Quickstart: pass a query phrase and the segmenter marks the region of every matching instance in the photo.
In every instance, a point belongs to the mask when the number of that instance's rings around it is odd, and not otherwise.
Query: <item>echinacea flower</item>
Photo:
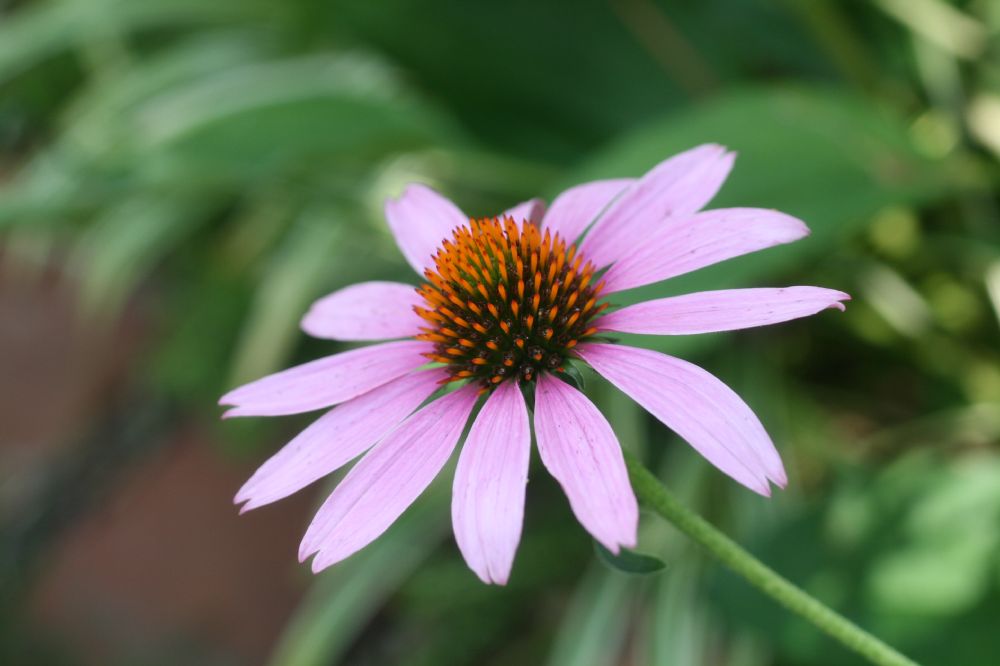
[[[469,219],[452,203],[424,185],[412,185],[385,209],[388,224],[405,258],[425,281],[420,287],[390,282],[366,282],[345,288],[317,301],[303,319],[302,328],[315,337],[345,341],[385,341],[296,366],[231,391],[219,401],[232,407],[225,416],[277,416],[333,407],[263,464],[235,496],[245,511],[286,497],[364,454],[320,508],[301,542],[300,560],[316,555],[311,566],[316,572],[358,551],[383,533],[432,481],[451,456],[477,404],[482,401],[459,456],[453,484],[452,515],[455,539],[469,567],[485,582],[506,583],[521,534],[530,451],[532,417],[541,462],[560,483],[580,524],[612,553],[636,544],[638,511],[619,444],[607,420],[578,388],[564,380],[567,363],[585,362],[683,438],[721,471],[762,496],[787,483],[782,461],[756,415],[731,389],[701,367],[661,353],[614,343],[604,333],[679,335],[734,330],[786,321],[842,305],[849,295],[817,286],[709,291],[612,308],[615,293],[680,275],[737,256],[806,237],[805,223],[777,211],[747,208],[701,210],[718,191],[733,165],[734,155],[718,145],[704,145],[665,160],[641,178],[595,181],[563,191],[547,209],[541,200],[528,201],[494,218]],[[533,405],[527,405],[522,389],[533,384]]]

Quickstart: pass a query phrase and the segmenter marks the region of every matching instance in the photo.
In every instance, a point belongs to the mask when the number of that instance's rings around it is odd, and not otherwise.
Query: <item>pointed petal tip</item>
[[[844,292],[836,291],[835,293],[838,300],[832,303],[830,307],[838,309],[842,312],[846,311],[846,307],[845,302],[848,302],[852,300],[852,297],[848,294]]]
[[[787,237],[790,242],[803,239],[811,235],[812,232],[809,226],[801,219],[791,216],[787,216]]]
[[[309,309],[301,319],[300,318],[299,326],[302,331],[311,337],[318,338],[322,337],[318,332],[318,327],[317,316],[315,310],[315,304],[309,308]]]
[[[787,488],[788,478],[783,462],[780,456],[769,465],[768,465],[765,471],[766,477],[765,483],[770,482],[774,484],[781,489]]]
[[[709,151],[720,154],[727,152],[727,148],[725,145],[715,142],[708,142],[694,147],[690,150],[695,151],[700,150],[708,152]]]
[[[619,536],[618,541],[621,548],[633,549],[637,547],[638,543],[638,524],[639,520],[638,503],[636,502],[634,514],[635,518],[633,525],[626,534]]]
[[[836,309],[842,312],[846,311],[846,307],[845,302],[848,302],[852,300],[850,295],[844,292],[832,289],[814,288],[820,291],[826,292],[825,296],[828,296],[830,300],[824,309]]]
[[[317,555],[310,564],[310,568],[311,572],[315,575],[320,573],[334,563],[333,561],[322,561],[320,556],[318,553]]]
[[[427,185],[416,182],[410,182],[405,184],[399,195],[395,197],[387,197],[385,204],[386,208],[397,205],[416,191],[431,189]]]
[[[314,540],[308,530],[300,543],[297,556],[300,563],[303,563],[320,550],[319,546],[314,543]]]
[[[316,554],[317,551],[313,550],[306,550],[300,547],[300,548],[297,554],[298,562],[304,564],[311,557]]]
[[[510,572],[504,573],[490,571],[488,566],[482,571],[470,568],[479,580],[486,585],[493,585],[504,586],[507,584]]]
[[[606,549],[615,556],[620,556],[622,549],[635,549],[638,543],[636,535],[627,536],[625,535],[619,535],[610,540],[606,538],[598,539],[598,542]]]
[[[622,549],[632,549],[636,548],[638,542],[637,537],[637,533],[626,535],[618,535],[612,538],[605,537],[597,540],[600,544],[615,556],[620,555]]]
[[[399,199],[402,199],[403,195],[402,194],[397,198],[387,197],[384,203],[383,207],[383,211],[384,215],[387,219],[391,218],[397,207],[399,203]]]
[[[332,551],[321,548],[317,551],[310,565],[310,568],[313,574],[317,574],[345,560],[349,557],[357,552],[357,549],[353,550],[345,550],[339,546],[335,546]]]
[[[248,492],[241,491],[233,500],[234,504],[238,505],[242,504],[238,513],[242,515],[250,511],[272,503],[282,498],[278,498],[263,496],[253,496],[255,494]]]
[[[776,223],[772,226],[774,233],[773,237],[777,244],[787,243],[801,240],[811,235],[812,231],[810,227],[801,219],[795,216],[776,209],[756,209],[774,216],[771,221]]]
[[[751,480],[747,479],[736,479],[742,485],[753,492],[763,497],[768,498],[772,497],[772,491],[771,484],[781,485],[777,480],[784,477],[784,470],[780,469],[780,474],[761,469],[757,471],[758,476]]]

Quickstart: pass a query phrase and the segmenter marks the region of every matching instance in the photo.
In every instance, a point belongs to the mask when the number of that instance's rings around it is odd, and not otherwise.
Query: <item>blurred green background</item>
[[[815,284],[851,292],[848,311],[736,334],[642,341],[697,362],[726,380],[758,411],[787,463],[790,487],[767,501],[735,485],[621,395],[590,376],[587,385],[626,446],[638,452],[685,501],[792,580],[923,663],[990,666],[1000,663],[1000,192],[1000,4],[990,0],[712,0],[700,3],[639,0],[480,3],[390,0],[13,0],[0,7],[0,664],[196,665],[459,664],[821,666],[861,662],[720,568],[655,517],[644,516],[639,547],[667,564],[658,575],[629,575],[602,563],[547,474],[533,466],[523,542],[507,588],[484,587],[464,565],[450,535],[448,471],[387,535],[356,556],[314,578],[296,560],[297,542],[324,487],[238,518],[230,498],[256,465],[309,418],[217,422],[216,398],[227,388],[289,364],[338,350],[337,344],[305,340],[296,325],[312,299],[354,281],[413,278],[387,233],[380,206],[411,180],[432,183],[472,214],[483,215],[586,179],[639,174],[672,153],[712,140],[739,151],[736,169],[714,204],[778,208],[808,221],[811,238],[644,289],[642,297],[721,287]]]

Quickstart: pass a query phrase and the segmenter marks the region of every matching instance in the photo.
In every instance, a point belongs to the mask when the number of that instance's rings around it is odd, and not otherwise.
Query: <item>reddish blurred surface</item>
[[[76,646],[96,664],[126,657],[131,645],[137,657],[149,653],[150,646],[161,646],[166,653],[208,658],[221,657],[227,663],[262,664],[299,596],[307,571],[297,565],[295,554],[311,499],[297,496],[274,507],[239,517],[231,502],[232,495],[252,469],[221,460],[200,432],[187,430],[122,478],[105,504],[78,523],[57,542],[33,596],[33,620]]]
[[[254,465],[223,458],[203,427],[179,422],[162,446],[114,471],[92,505],[45,541],[24,592],[30,597],[23,625],[80,664],[134,663],[157,645],[161,663],[262,664],[308,580],[307,570],[296,563],[297,544],[313,501],[307,493],[240,518],[231,499]],[[0,519],[5,522],[28,510],[48,479],[49,471],[74,453],[73,446],[100,416],[95,412],[119,386],[142,346],[143,318],[134,312],[100,330],[83,326],[70,293],[54,275],[16,269],[0,262],[0,395]]]

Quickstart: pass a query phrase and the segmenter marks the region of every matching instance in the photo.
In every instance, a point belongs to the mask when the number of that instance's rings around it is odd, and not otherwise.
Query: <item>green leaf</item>
[[[711,643],[711,623],[704,603],[699,558],[701,554],[684,551],[673,561],[670,572],[657,578],[650,609],[654,630],[649,632],[650,664],[708,664],[707,652]]]
[[[576,589],[555,637],[552,650],[546,663],[550,666],[599,666],[615,663],[626,641],[629,622],[627,608],[635,592],[636,580],[626,577],[613,575],[601,566],[590,569]]]
[[[85,306],[94,310],[113,311],[122,304],[136,286],[156,268],[160,260],[188,238],[189,234],[205,219],[205,203],[138,195],[107,209],[80,235],[71,261],[81,274],[82,299]]]
[[[43,60],[109,34],[126,33],[145,28],[222,22],[250,18],[259,19],[265,15],[266,4],[255,2],[235,2],[231,0],[204,2],[197,0],[146,0],[142,2],[131,2],[127,0],[104,0],[97,2],[64,2],[34,3],[10,17],[6,17],[0,28],[0,82],[21,74]]]
[[[615,555],[599,543],[594,542],[594,548],[600,560],[612,569],[624,573],[638,575],[646,575],[658,573],[666,568],[666,564],[657,557],[621,548],[619,554]]]
[[[246,64],[168,91],[147,101],[136,113],[136,150],[141,152],[166,151],[171,158],[237,173],[251,173],[308,158],[336,158],[364,166],[388,152],[413,149],[455,141],[458,136],[448,120],[407,92],[391,70],[376,58],[355,53],[303,57],[271,62]]]
[[[564,364],[563,371],[563,378],[581,391],[585,390],[586,385],[585,378],[579,366],[574,361],[569,361]]]
[[[412,575],[440,542],[445,531],[448,485],[436,484],[382,536],[359,553],[320,574],[289,622],[269,662],[270,666],[322,666],[339,663],[340,658],[388,599],[406,579]]]
[[[300,336],[298,323],[312,300],[319,296],[337,254],[336,248],[343,235],[343,225],[337,223],[336,212],[321,210],[309,210],[302,215],[291,232],[275,252],[264,272],[256,290],[254,303],[245,323],[236,349],[231,383],[235,385],[274,371],[287,356]]]
[[[255,40],[253,31],[233,31],[186,39],[131,64],[113,77],[91,77],[72,103],[69,112],[64,117],[64,131],[59,141],[75,152],[81,152],[96,159],[104,159],[102,154],[117,149],[130,142],[137,131],[135,113],[147,100],[191,85],[198,80],[260,60],[266,50]]]

